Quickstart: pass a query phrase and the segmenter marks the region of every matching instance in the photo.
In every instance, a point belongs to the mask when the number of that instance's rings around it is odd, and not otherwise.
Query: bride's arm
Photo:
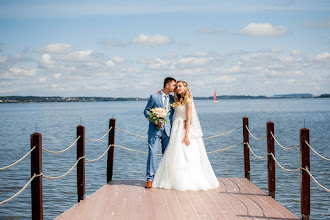
[[[192,108],[192,102],[191,100],[187,100],[186,105],[186,133],[184,138],[183,141],[186,145],[187,146],[189,146],[190,143],[189,136],[191,122]]]

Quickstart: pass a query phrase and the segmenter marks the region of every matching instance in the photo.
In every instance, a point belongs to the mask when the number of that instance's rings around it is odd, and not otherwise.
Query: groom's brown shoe
[[[152,188],[152,181],[147,181],[146,186],[145,184],[145,188]]]

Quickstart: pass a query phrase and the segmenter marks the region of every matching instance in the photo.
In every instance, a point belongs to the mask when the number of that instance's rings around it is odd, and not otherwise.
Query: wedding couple
[[[176,81],[174,78],[168,77],[164,79],[164,87],[162,91],[151,95],[145,108],[144,115],[148,118],[151,109],[156,107],[167,108],[169,111],[167,118],[167,124],[159,130],[154,122],[149,121],[148,140],[148,148],[149,148],[146,173],[147,177],[147,181],[145,188],[157,187],[157,188],[181,190],[190,190],[194,191],[203,190],[214,189],[218,188],[219,183],[209,162],[202,137],[203,136],[191,93],[186,82],[182,81]],[[156,173],[156,161],[157,151],[161,144],[163,156]],[[169,93],[174,92],[174,97]]]

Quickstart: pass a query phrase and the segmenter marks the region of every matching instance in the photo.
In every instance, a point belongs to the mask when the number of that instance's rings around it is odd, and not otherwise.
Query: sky
[[[126,1],[109,0],[105,1],[67,0],[47,1],[41,0],[0,0],[0,96],[22,95],[75,97],[79,96],[126,97],[146,97],[162,89],[164,77],[170,76],[178,80],[186,81],[194,96],[212,96],[215,89],[218,95],[262,95],[271,96],[277,94],[300,93],[310,93],[314,95],[330,93],[330,0],[214,0]]]

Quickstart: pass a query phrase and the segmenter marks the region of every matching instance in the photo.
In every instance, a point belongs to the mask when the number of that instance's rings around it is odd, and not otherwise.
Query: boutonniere
[[[177,103],[173,102],[169,105],[173,108],[177,107],[176,106],[176,104]]]

